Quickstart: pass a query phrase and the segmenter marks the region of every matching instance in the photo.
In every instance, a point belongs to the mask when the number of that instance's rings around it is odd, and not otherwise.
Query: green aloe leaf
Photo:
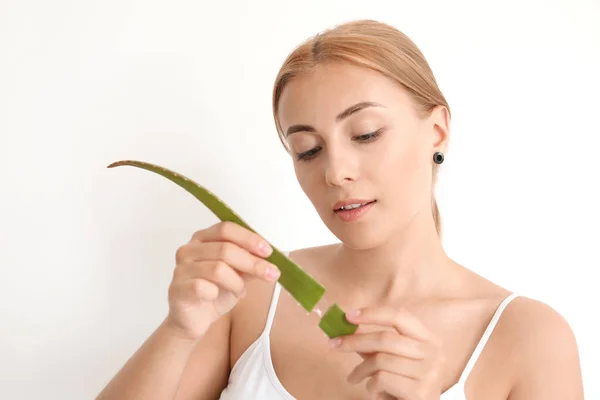
[[[343,335],[351,334],[355,332],[358,326],[350,322],[346,319],[344,311],[336,304],[333,304],[327,311],[320,321],[319,326],[327,335],[330,338]]]
[[[273,245],[273,253],[266,259],[280,269],[281,275],[278,281],[302,307],[311,312],[323,296],[325,292],[325,288]],[[180,174],[160,166],[146,162],[131,160],[122,160],[110,164],[107,168],[113,168],[119,166],[132,166],[144,169],[160,175],[172,181],[193,195],[207,207],[222,221],[230,221],[238,224],[254,232],[257,232],[252,228],[224,202],[203,186]],[[333,337],[354,332],[358,326],[349,323],[345,318],[343,310],[335,303],[320,320],[319,326],[329,337]]]

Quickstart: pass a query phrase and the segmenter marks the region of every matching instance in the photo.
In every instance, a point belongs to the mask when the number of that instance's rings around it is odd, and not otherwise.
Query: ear
[[[439,151],[443,153],[447,153],[450,136],[450,115],[449,111],[445,106],[439,105],[432,110],[428,118],[428,123],[431,130],[431,143],[433,148],[433,152]]]

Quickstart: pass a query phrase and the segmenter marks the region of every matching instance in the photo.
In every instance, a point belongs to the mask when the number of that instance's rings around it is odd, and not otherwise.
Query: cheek
[[[406,205],[411,204],[411,208],[418,207],[421,202],[426,201],[429,197],[431,182],[431,165],[422,145],[416,140],[410,140],[388,146],[386,151],[380,154],[377,162],[372,164],[377,167],[376,175],[380,185],[385,192],[389,194],[391,202]]]
[[[319,187],[317,180],[319,177],[314,172],[310,173],[310,168],[302,168],[302,166],[295,166],[295,174],[298,182],[301,188],[305,194],[314,205],[315,199],[319,197],[317,192]]]

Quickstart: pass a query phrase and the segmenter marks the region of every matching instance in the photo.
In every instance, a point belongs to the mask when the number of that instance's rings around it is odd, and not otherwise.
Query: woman
[[[327,227],[339,238],[340,244],[301,249],[288,255],[327,288],[327,295],[349,312],[347,318],[360,326],[357,332],[329,342],[317,325],[317,315],[308,315],[276,282],[279,270],[265,260],[271,250],[257,235],[231,223],[220,223],[195,233],[176,253],[177,263],[169,291],[170,312],[164,321],[101,393],[99,399],[364,399],[368,398],[413,400],[496,399],[524,400],[583,399],[577,346],[571,328],[559,314],[542,302],[518,296],[465,268],[445,255],[440,238],[440,218],[433,192],[436,174],[448,147],[450,110],[423,55],[407,37],[388,25],[371,21],[354,21],[318,35],[297,48],[284,63],[274,86],[273,111],[280,139],[290,153],[298,181]]]

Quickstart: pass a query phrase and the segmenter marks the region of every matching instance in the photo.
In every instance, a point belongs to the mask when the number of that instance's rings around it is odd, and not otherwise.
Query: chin
[[[388,241],[390,235],[381,224],[372,223],[356,223],[348,224],[338,221],[328,221],[326,224],[330,231],[346,246],[354,250],[368,250],[379,247]]]

